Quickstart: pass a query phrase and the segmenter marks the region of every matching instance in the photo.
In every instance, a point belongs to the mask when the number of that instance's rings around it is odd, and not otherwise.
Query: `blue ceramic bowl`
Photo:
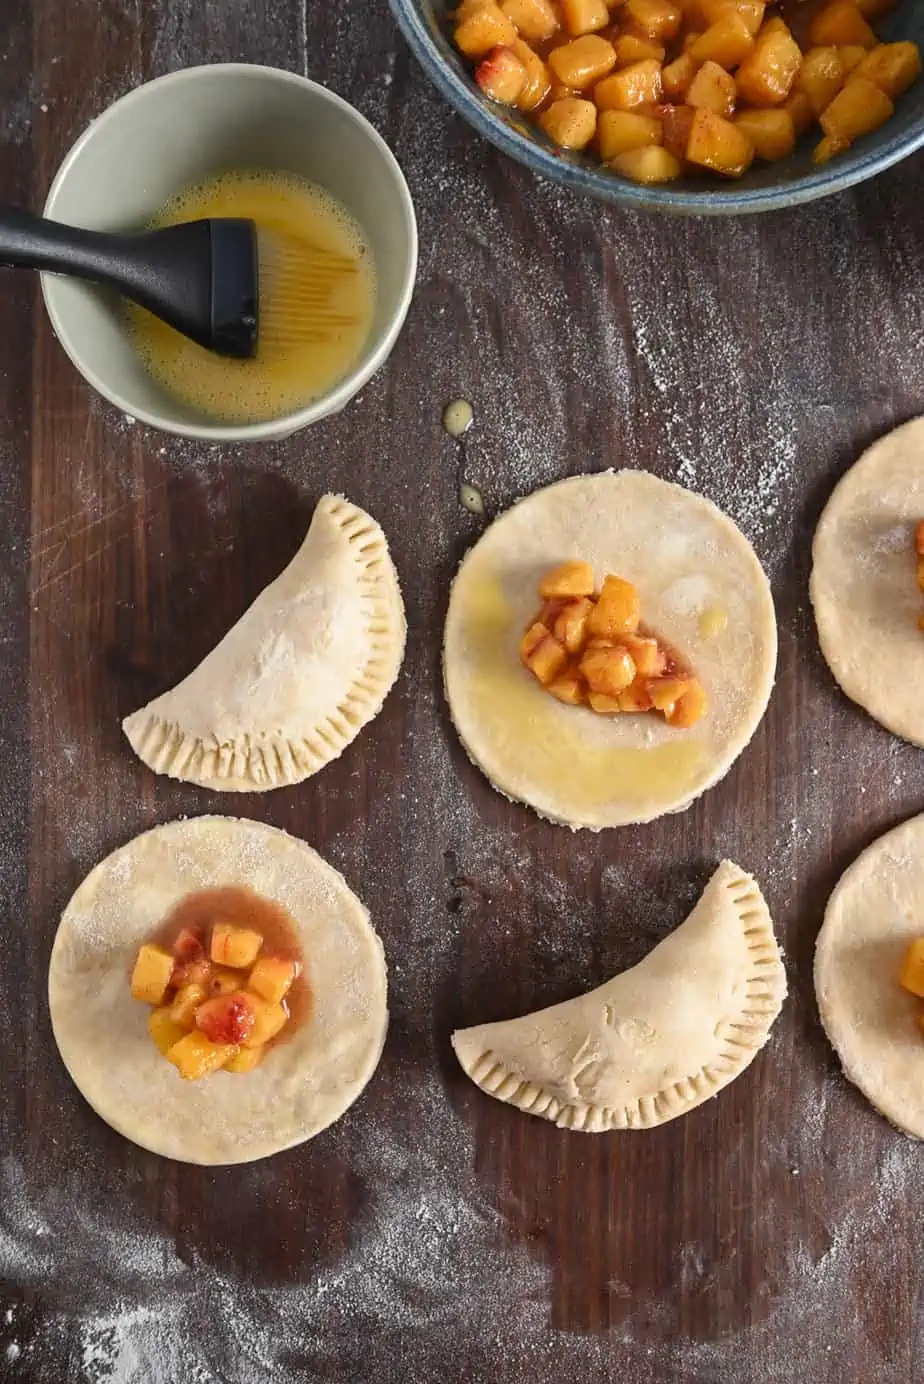
[[[924,146],[924,77],[898,100],[893,118],[842,155],[818,168],[811,163],[811,151],[821,132],[806,137],[790,158],[774,164],[756,164],[744,178],[728,184],[688,179],[666,185],[644,186],[633,184],[588,158],[558,149],[520,115],[486,101],[472,79],[470,67],[452,47],[443,15],[455,5],[444,0],[390,0],[391,8],[411,48],[438,90],[480,134],[527,167],[573,190],[632,208],[696,214],[733,215],[790,207],[838,192],[873,176]],[[920,39],[924,25],[924,0],[901,0],[896,12],[875,26],[884,40]]]

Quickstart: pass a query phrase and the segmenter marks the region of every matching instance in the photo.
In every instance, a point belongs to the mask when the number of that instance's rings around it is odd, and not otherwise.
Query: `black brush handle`
[[[51,271],[108,285],[206,345],[203,326],[211,319],[210,284],[211,244],[210,222],[204,220],[178,227],[132,235],[104,233],[71,226],[33,215],[15,207],[0,204],[0,265]]]

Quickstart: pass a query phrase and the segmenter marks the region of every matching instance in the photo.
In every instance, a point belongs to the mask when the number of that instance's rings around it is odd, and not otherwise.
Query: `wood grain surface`
[[[842,1079],[816,1019],[811,954],[828,892],[861,846],[924,805],[921,754],[883,732],[838,693],[819,656],[806,594],[812,529],[834,482],[870,439],[924,409],[924,158],[914,158],[866,186],[811,208],[738,222],[651,219],[580,201],[534,178],[478,140],[431,90],[397,35],[383,0],[4,0],[0,14],[0,197],[39,208],[60,159],[87,122],[137,82],[200,60],[250,59],[309,73],[353,101],[386,136],[405,168],[419,213],[422,258],[417,296],[392,361],[344,414],[280,445],[235,449],[185,443],[134,426],[90,393],[55,343],[30,278],[6,274],[0,340],[0,862],[3,918],[0,975],[0,1379],[32,1382],[436,1384],[648,1384],[919,1384],[924,1374],[924,1153],[890,1129]],[[501,799],[465,760],[439,690],[439,646],[450,575],[480,526],[458,503],[461,477],[481,488],[491,514],[553,478],[625,464],[681,480],[717,500],[751,536],[772,579],[782,639],[778,682],[765,723],[725,781],[684,814],[633,830],[570,834]],[[336,865],[370,907],[390,960],[392,1027],[383,1062],[366,1095],[330,1133],[266,1163],[225,1171],[176,1166],[139,1151],[99,1122],[69,1083],[53,1045],[44,994],[48,958],[60,910],[81,878],[110,849],[156,823],[209,810],[252,816],[304,836]],[[765,1052],[720,1098],[661,1130],[596,1137],[567,1134],[488,1099],[464,1080],[447,1044],[453,1026],[514,1014],[576,993],[634,962],[677,923],[723,855],[759,877],[785,943],[792,995]],[[411,629],[406,667],[383,713],[341,759],[298,789],[232,800],[153,777],[129,752],[118,719],[188,671],[298,547],[318,496],[341,490],[384,524],[403,580]],[[474,401],[477,423],[461,447],[440,431],[441,408],[459,394]]]

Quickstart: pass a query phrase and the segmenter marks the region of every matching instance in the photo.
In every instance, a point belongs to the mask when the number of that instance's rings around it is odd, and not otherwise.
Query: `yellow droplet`
[[[460,439],[469,429],[472,425],[474,416],[473,406],[469,401],[463,398],[458,398],[447,405],[444,411],[442,421],[445,431],[453,438]]]
[[[484,502],[480,491],[469,483],[463,481],[459,491],[461,503],[468,512],[475,515],[484,515]]]
[[[724,631],[728,623],[728,613],[723,607],[715,605],[706,608],[702,613],[699,620],[699,627],[701,635],[705,638],[713,638]]]

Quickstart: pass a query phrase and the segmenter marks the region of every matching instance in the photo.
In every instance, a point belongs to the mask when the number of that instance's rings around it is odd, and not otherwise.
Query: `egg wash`
[[[231,360],[208,351],[135,304],[128,305],[133,342],[149,373],[168,392],[207,419],[230,425],[264,422],[290,414],[329,392],[351,372],[368,338],[376,303],[376,275],[370,247],[358,223],[328,192],[289,173],[227,172],[192,187],[173,198],[151,222],[151,229],[203,218],[230,217],[254,220],[258,229],[261,271],[260,333],[257,354],[250,360]],[[307,244],[320,265],[335,263],[339,272],[301,273],[303,263],[299,251]],[[299,279],[285,272],[298,264]]]

